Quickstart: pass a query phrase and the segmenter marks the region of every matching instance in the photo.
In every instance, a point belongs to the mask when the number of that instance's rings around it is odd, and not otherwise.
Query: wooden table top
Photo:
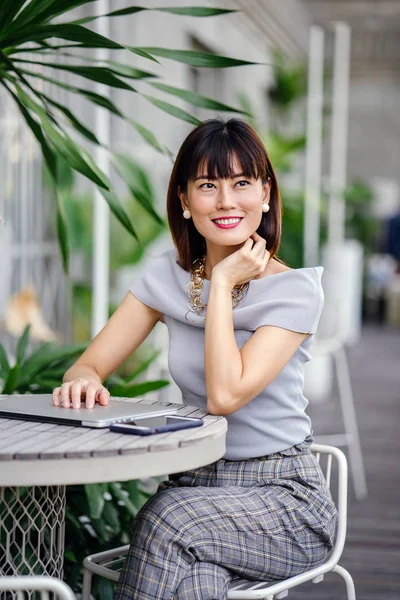
[[[227,423],[225,418],[207,414],[204,410],[182,405],[177,414],[203,417],[204,423],[203,427],[162,434],[142,437],[110,432],[107,428],[95,429],[12,419],[0,419],[0,486],[60,485],[112,481],[119,481],[178,472],[214,462],[224,455]],[[144,400],[132,399],[134,403]]]

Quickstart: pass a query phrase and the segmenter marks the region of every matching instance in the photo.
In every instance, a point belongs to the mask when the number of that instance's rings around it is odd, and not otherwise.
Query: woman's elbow
[[[209,395],[207,399],[207,410],[211,415],[220,416],[226,416],[231,414],[239,408],[235,399],[230,396],[224,395]]]

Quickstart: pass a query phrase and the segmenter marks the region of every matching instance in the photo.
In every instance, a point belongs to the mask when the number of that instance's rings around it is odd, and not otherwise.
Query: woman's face
[[[205,238],[207,242],[219,246],[234,246],[243,244],[259,227],[262,216],[262,203],[269,203],[270,183],[263,184],[261,179],[254,179],[243,176],[241,166],[235,158],[233,166],[233,177],[226,179],[209,179],[205,173],[198,172],[196,180],[188,182],[186,194],[179,192],[182,210],[189,209],[195,226],[199,233]]]

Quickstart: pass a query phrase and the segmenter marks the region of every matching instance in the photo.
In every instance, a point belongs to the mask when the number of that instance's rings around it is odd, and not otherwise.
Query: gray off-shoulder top
[[[241,460],[277,452],[303,442],[311,433],[311,422],[305,412],[308,402],[303,394],[305,365],[310,359],[309,351],[322,309],[324,296],[321,283],[322,267],[289,270],[252,281],[240,304],[233,311],[235,336],[239,349],[246,343],[257,328],[268,325],[310,334],[274,380],[257,396],[246,405],[228,417],[227,450],[224,458],[230,460]],[[161,312],[169,333],[169,367],[171,375],[181,391],[184,403],[206,408],[206,392],[204,368],[204,338],[205,318],[189,313],[187,321],[188,301],[186,286],[190,279],[190,274],[179,266],[176,249],[167,251],[151,263],[142,276],[137,279],[130,288],[131,293],[145,304]],[[202,300],[207,303],[210,281],[204,280]]]

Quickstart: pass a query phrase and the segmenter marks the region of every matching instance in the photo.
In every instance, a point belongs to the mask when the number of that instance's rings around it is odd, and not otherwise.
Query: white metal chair
[[[330,486],[333,460],[334,458],[337,468],[338,483],[337,490],[338,528],[334,548],[328,559],[321,565],[301,574],[283,581],[270,583],[258,582],[236,579],[232,582],[228,595],[229,600],[249,600],[262,599],[267,600],[280,599],[286,597],[290,589],[309,581],[316,583],[323,581],[325,574],[332,571],[341,576],[345,582],[347,594],[347,600],[356,600],[355,588],[351,575],[342,567],[338,565],[343,549],[345,541],[347,524],[347,482],[348,474],[346,457],[341,450],[331,446],[313,444],[311,448],[323,468],[328,486]],[[82,596],[82,600],[89,600],[90,596],[92,576],[94,574],[104,577],[114,582],[118,581],[120,568],[121,569],[129,547],[128,545],[119,548],[87,556],[84,561],[84,574]],[[325,457],[322,465],[321,455]]]
[[[25,600],[26,597],[25,592],[40,592],[40,596],[41,600],[50,600],[50,597],[60,600],[76,600],[76,597],[69,586],[57,578],[45,576],[13,576],[11,577],[0,577],[0,597],[4,597],[1,593],[6,591],[11,592],[16,592],[16,600]]]

